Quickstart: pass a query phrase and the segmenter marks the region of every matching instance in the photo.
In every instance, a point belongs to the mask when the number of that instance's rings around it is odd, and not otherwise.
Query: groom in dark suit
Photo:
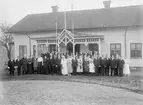
[[[115,72],[116,66],[117,66],[116,59],[115,60],[114,55],[112,55],[111,62],[111,76],[113,76]]]
[[[123,59],[121,58],[123,57],[119,57],[119,76],[121,76],[122,78],[123,74],[123,68],[125,63]]]

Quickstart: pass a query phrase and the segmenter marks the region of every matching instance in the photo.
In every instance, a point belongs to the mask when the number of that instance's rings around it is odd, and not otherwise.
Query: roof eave
[[[91,29],[104,28],[112,28],[125,27],[133,27],[140,26],[138,27],[143,26],[143,24],[138,24],[136,25],[128,25],[124,26],[126,25],[122,26],[102,26],[96,27],[82,28],[75,28],[75,30],[79,30],[82,29],[80,30],[87,29]],[[46,29],[42,30],[38,30],[26,31],[9,31],[6,33],[29,33],[42,32],[51,32],[56,30],[53,29]],[[62,29],[58,29],[58,31],[62,31]],[[67,29],[70,30],[71,30],[71,28]]]

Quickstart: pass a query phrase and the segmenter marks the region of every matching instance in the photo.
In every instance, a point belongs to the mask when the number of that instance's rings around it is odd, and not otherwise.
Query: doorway
[[[75,47],[75,54],[78,53],[76,54],[80,54],[80,44],[76,44]]]
[[[73,45],[70,41],[67,45],[66,50],[69,55],[71,55],[73,52]]]

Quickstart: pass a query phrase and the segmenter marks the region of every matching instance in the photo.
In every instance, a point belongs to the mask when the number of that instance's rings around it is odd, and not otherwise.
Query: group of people
[[[27,58],[25,57],[21,59],[19,59],[19,57],[15,60],[9,60],[8,62],[8,66],[10,73],[10,75],[14,76],[14,71],[16,70],[18,75],[32,74],[36,73],[37,74],[49,74],[54,75],[52,74],[63,75],[87,75],[106,76],[126,76],[130,74],[129,64],[129,60],[125,58],[126,59],[122,59],[122,57],[118,55],[109,57],[106,54],[106,57],[96,54],[98,53],[93,54],[89,53],[84,53],[73,55],[71,55],[63,53],[51,52],[53,53],[40,54],[42,55],[37,58],[35,57],[31,57]]]

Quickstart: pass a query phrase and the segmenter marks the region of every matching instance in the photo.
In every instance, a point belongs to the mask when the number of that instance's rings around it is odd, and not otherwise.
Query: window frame
[[[142,43],[130,43],[130,58],[133,59],[142,59]],[[140,44],[141,45],[141,49],[138,51],[141,51],[141,56],[139,57],[138,58],[136,52],[137,50],[137,44]],[[135,44],[135,50],[132,50],[131,45],[134,44]],[[135,55],[134,53],[135,57],[132,57],[132,53],[131,55],[132,51],[135,51]]]
[[[115,52],[114,57],[116,55],[118,50],[117,50],[116,46],[119,45],[120,47],[120,56],[122,56],[121,52],[122,48],[121,43],[110,43],[110,57],[111,56],[114,54],[111,54],[112,50],[111,46],[114,45],[115,47],[115,51],[114,49]]]
[[[33,56],[36,56],[36,45],[33,45]]]
[[[27,56],[27,46],[28,45],[19,45],[19,56],[20,58],[24,57],[25,54]],[[20,57],[20,47],[25,48],[26,48],[26,51],[24,52],[22,51],[24,55],[22,55]],[[24,50],[24,49],[23,48],[23,50]],[[25,53],[25,52],[26,52],[26,53]]]

